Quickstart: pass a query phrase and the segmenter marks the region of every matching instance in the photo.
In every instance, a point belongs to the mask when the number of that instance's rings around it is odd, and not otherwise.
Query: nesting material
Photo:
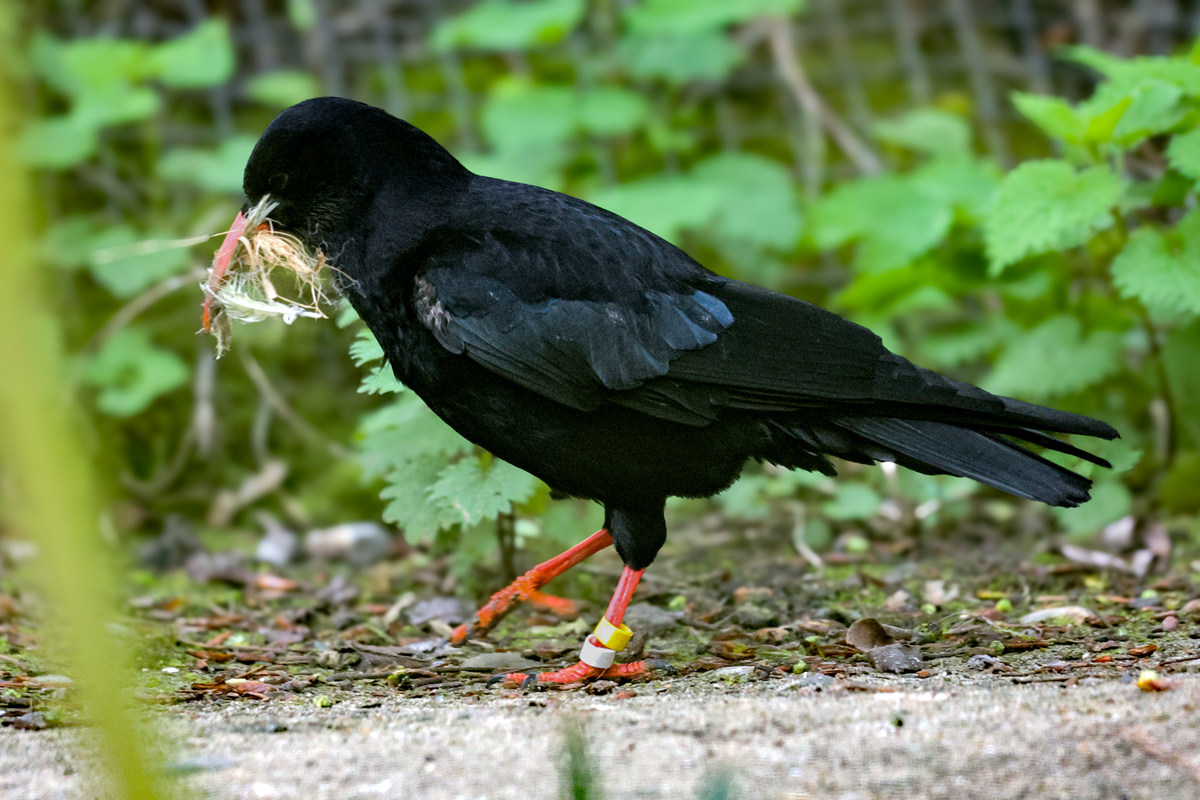
[[[240,215],[230,235],[217,253],[207,279],[200,287],[206,293],[203,330],[216,336],[218,358],[229,349],[232,333],[231,319],[247,324],[278,316],[288,325],[300,317],[326,318],[323,308],[332,302],[324,283],[328,265],[323,253],[311,250],[295,236],[274,229],[268,215],[277,205],[267,195],[243,219]]]

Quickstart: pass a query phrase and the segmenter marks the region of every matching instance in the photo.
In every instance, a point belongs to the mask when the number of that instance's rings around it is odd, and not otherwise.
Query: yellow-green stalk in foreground
[[[7,299],[0,313],[0,458],[17,477],[20,526],[38,541],[43,592],[53,613],[50,635],[65,638],[64,652],[70,652],[69,668],[99,747],[100,764],[111,787],[104,795],[122,800],[163,797],[159,768],[150,766],[128,701],[130,684],[123,647],[106,629],[113,618],[116,594],[113,566],[98,532],[97,511],[87,458],[62,397],[63,356],[47,322],[49,318],[32,258],[28,186],[15,161],[12,136],[18,116],[11,88],[0,74],[0,242],[4,242],[4,256],[0,260],[0,281]],[[8,17],[13,7],[0,1],[0,15]]]

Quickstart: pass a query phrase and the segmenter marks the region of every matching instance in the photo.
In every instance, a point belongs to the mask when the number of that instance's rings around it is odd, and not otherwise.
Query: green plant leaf
[[[357,392],[368,394],[383,394],[404,392],[405,388],[396,377],[390,365],[381,365],[372,368],[362,379]]]
[[[682,176],[655,176],[601,189],[590,194],[588,198],[590,202],[624,217],[670,241],[678,243],[684,230],[698,228],[711,221],[723,199],[719,187]]]
[[[434,30],[429,40],[434,50],[443,51],[459,47],[496,51],[516,51],[560,41],[582,21],[585,9],[584,0],[528,0],[524,2],[512,2],[508,0],[484,0],[462,14],[442,21]]]
[[[1051,508],[1052,513],[1067,533],[1077,537],[1090,536],[1099,533],[1104,526],[1125,516],[1131,511],[1132,499],[1129,491],[1120,481],[1108,480],[1094,485],[1091,490],[1091,500],[1076,508]]]
[[[584,131],[599,136],[627,135],[634,132],[644,125],[649,115],[649,106],[641,94],[625,88],[616,86],[602,86],[589,91],[579,98],[576,110],[577,123]]]
[[[876,491],[861,483],[843,481],[838,483],[834,498],[822,504],[822,511],[825,516],[838,520],[857,520],[866,519],[874,515],[880,507],[882,500]]]
[[[84,372],[85,381],[100,390],[96,402],[97,408],[104,413],[116,417],[130,417],[143,411],[156,399],[187,384],[190,374],[187,364],[172,352],[155,346],[147,329],[134,324],[115,333],[88,363]]]
[[[778,162],[752,153],[724,153],[705,160],[696,165],[690,174],[692,181],[710,186],[712,191],[723,199],[717,206],[712,225],[706,228],[705,233],[739,244],[746,243],[787,252],[797,245],[803,226],[803,217],[794,182],[787,168]]]
[[[377,411],[364,415],[359,424],[360,445],[359,460],[366,474],[373,477],[387,474],[414,458],[427,456],[439,458],[443,465],[451,458],[473,450],[473,445],[451,428],[429,409],[414,393],[404,392],[393,402]]]
[[[999,275],[1005,267],[1031,255],[1078,246],[1085,243],[1097,232],[1111,226],[1114,221],[1110,211],[1120,200],[1122,187],[1120,179],[1104,166],[1097,166],[1078,172],[1068,162],[1057,160],[1036,160],[1022,163],[1002,180],[984,230],[990,274]]]
[[[1167,131],[1179,123],[1190,110],[1184,102],[1185,96],[1183,90],[1177,86],[1160,80],[1147,80],[1138,85],[1130,95],[1131,101],[1113,130],[1113,138],[1122,144],[1128,146],[1146,137]]]
[[[1123,58],[1086,46],[1077,46],[1061,49],[1060,55],[1092,68],[1109,78],[1114,85],[1122,90],[1146,80],[1158,80],[1176,85],[1192,96],[1200,95],[1200,66],[1185,57],[1166,58],[1162,57],[1151,57]]]
[[[618,44],[618,63],[634,78],[648,80],[659,79],[675,85],[682,85],[695,81],[723,81],[745,58],[746,52],[721,31],[704,31],[689,35],[626,36]]]
[[[257,140],[254,136],[239,134],[222,141],[215,151],[195,148],[176,148],[163,155],[157,166],[157,175],[164,180],[191,184],[208,191],[241,195],[244,169]]]
[[[68,169],[91,158],[96,152],[98,144],[98,130],[91,121],[73,114],[37,119],[22,130],[16,142],[16,151],[21,163],[33,168]]]
[[[316,26],[318,18],[317,11],[314,5],[314,0],[287,0],[286,4],[288,17],[291,23],[297,30],[305,32],[311,31]]]
[[[1114,284],[1123,297],[1135,297],[1159,317],[1183,313],[1200,314],[1200,211],[1192,211],[1178,225],[1174,231],[1165,233],[1148,227],[1136,230],[1124,248],[1113,261],[1111,267]]]
[[[114,226],[107,232],[105,240],[92,242],[99,248],[93,251],[89,259],[90,272],[95,280],[117,298],[133,297],[156,283],[180,272],[187,266],[190,250],[177,243],[173,235],[161,230],[135,232],[130,226]]]
[[[804,0],[646,0],[640,4],[626,6],[622,17],[631,31],[638,34],[696,34],[751,20],[763,16],[788,16],[798,13],[805,5]]]
[[[945,199],[931,195],[920,182],[894,175],[885,175],[841,184],[815,204],[811,212],[811,228],[814,241],[820,249],[831,249],[854,241],[858,242],[856,264],[866,272],[882,272],[906,266],[941,242],[949,230],[954,218],[953,208]]]
[[[383,519],[402,528],[408,541],[418,543],[430,541],[441,529],[449,528],[461,521],[461,516],[452,506],[432,501],[427,494],[428,487],[434,483],[445,466],[445,460],[432,455],[421,455],[398,464],[387,476],[387,484],[380,494],[381,498],[389,501],[382,512]]]
[[[102,92],[115,86],[128,85],[143,78],[146,68],[146,60],[149,49],[144,43],[130,40],[95,37],[62,42],[45,33],[37,33],[31,47],[31,59],[35,70],[52,88],[76,100],[92,92]]]
[[[356,336],[349,349],[350,356],[357,367],[371,362],[383,359],[385,355],[382,347],[369,329],[363,328],[357,332]]]
[[[1167,149],[1167,156],[1171,167],[1191,179],[1200,181],[1200,126],[1186,133],[1172,137]]]
[[[876,138],[884,142],[928,155],[959,157],[971,152],[971,129],[961,116],[936,109],[926,108],[912,111],[896,119],[879,121],[874,124],[872,130]]]
[[[269,107],[286,108],[308,99],[321,95],[321,89],[316,79],[308,73],[296,70],[278,70],[258,75],[249,80],[246,85],[246,91],[251,98]]]
[[[478,457],[467,457],[443,469],[427,493],[430,499],[455,509],[459,516],[457,522],[469,527],[510,511],[513,503],[526,501],[537,488],[537,478],[499,459],[493,459],[486,467]]]
[[[145,120],[155,115],[161,106],[161,99],[158,93],[148,87],[120,83],[90,91],[78,98],[72,110],[71,115],[98,128],[103,126],[123,124]]]
[[[521,78],[506,78],[497,82],[481,109],[480,124],[490,145],[499,150],[517,152],[561,147],[569,140],[575,128],[576,95],[571,88],[563,86],[540,86]]]
[[[992,371],[980,385],[985,389],[996,394],[1037,402],[1084,390],[1120,371],[1124,337],[1118,332],[1110,330],[1095,331],[1086,337],[1082,335],[1080,321],[1074,317],[1064,314],[1049,319],[1011,340],[998,359]]]
[[[147,72],[169,87],[182,89],[205,88],[222,84],[232,76],[236,63],[236,57],[225,19],[211,18],[198,25],[188,33],[155,47],[148,60]]]
[[[1011,95],[1012,102],[1019,112],[1042,130],[1050,138],[1076,143],[1082,141],[1087,131],[1087,119],[1082,115],[1069,103],[1061,98],[1014,91]]]

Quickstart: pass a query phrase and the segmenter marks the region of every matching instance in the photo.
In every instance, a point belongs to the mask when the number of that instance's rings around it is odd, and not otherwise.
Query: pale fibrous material
[[[268,215],[278,205],[265,195],[246,215],[242,233],[237,240],[227,266],[215,259],[207,280],[200,285],[209,299],[211,322],[208,329],[217,337],[218,357],[228,350],[232,334],[230,320],[246,323],[259,322],[276,316],[289,325],[300,317],[327,318],[324,307],[332,303],[324,278],[328,265],[323,253],[311,250],[295,236],[275,229]],[[278,268],[287,272],[288,295],[283,294],[273,279]]]

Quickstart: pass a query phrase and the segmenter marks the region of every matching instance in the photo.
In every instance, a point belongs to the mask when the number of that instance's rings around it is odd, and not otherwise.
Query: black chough
[[[834,475],[829,455],[864,463],[890,461],[924,473],[965,476],[1020,497],[1068,508],[1089,500],[1090,481],[1025,448],[1021,442],[1108,464],[1052,436],[1075,433],[1112,440],[1118,433],[1104,422],[999,396],[924,369],[886,350],[873,332],[807,302],[716,275],[664,240],[624,218],[558,192],[471,174],[428,135],[376,108],[341,98],[320,98],[286,109],[265,131],[246,166],[244,188],[251,205],[269,193],[276,225],[325,253],[337,271],[340,287],[379,341],[397,377],[467,439],[544,480],[556,493],[592,499],[606,507],[606,531],[582,557],[613,541],[634,584],[665,542],[664,503],[668,496],[706,497],[729,487],[749,458]],[[527,585],[485,608],[459,639],[495,624],[487,609],[502,613],[554,575],[557,567],[531,571]],[[598,630],[585,647],[583,675],[599,674],[615,641]],[[622,604],[615,598],[608,617],[614,629],[621,627]]]

